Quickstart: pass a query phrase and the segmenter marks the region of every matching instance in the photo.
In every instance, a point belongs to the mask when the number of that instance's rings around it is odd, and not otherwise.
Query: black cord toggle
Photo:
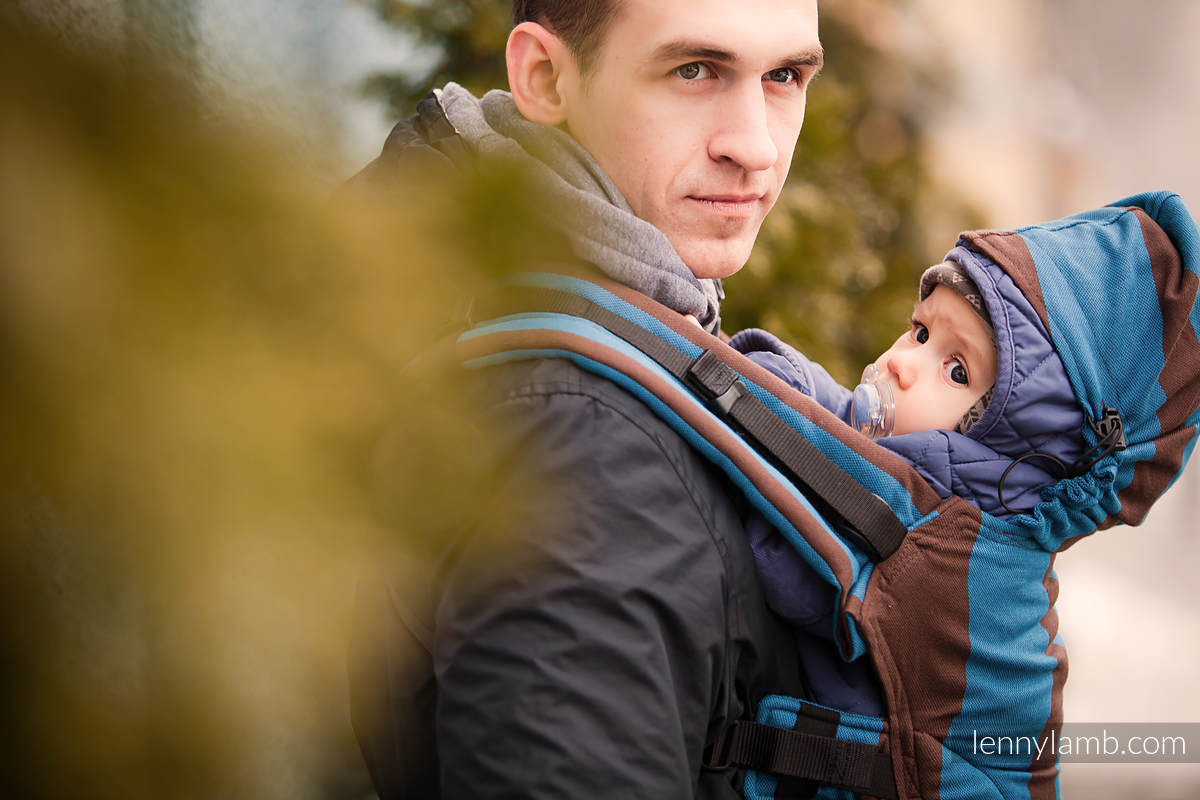
[[[1088,471],[1093,465],[1113,452],[1122,450],[1127,447],[1125,438],[1123,421],[1118,411],[1107,407],[1102,402],[1102,417],[1098,420],[1088,417],[1089,426],[1097,437],[1097,443],[1082,454],[1072,465],[1072,469],[1078,474]]]

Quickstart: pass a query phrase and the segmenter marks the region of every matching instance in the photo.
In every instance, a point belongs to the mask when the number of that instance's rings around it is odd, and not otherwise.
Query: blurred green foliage
[[[495,88],[508,88],[503,49],[511,24],[511,3],[507,0],[373,0],[372,4],[384,19],[411,34],[417,43],[426,47],[433,55],[433,61],[424,70],[411,74],[377,74],[368,78],[365,88],[368,93],[385,101],[399,119],[412,113],[417,101],[432,88],[453,80],[478,95]]]
[[[346,639],[356,577],[440,526],[462,528],[488,491],[487,432],[463,424],[460,387],[441,385],[439,373],[401,369],[454,323],[465,296],[520,255],[492,225],[538,230],[510,196],[521,176],[501,174],[463,184],[408,175],[420,194],[362,185],[329,197],[290,157],[296,150],[271,120],[213,107],[182,70],[141,49],[66,42],[3,10],[0,20],[0,344],[5,384],[0,396],[0,704],[4,718],[6,797],[198,797],[312,798],[362,796],[362,765],[346,719]]]
[[[843,383],[856,384],[860,371],[906,327],[921,269],[940,260],[953,244],[958,231],[980,227],[981,216],[931,180],[925,119],[938,102],[945,102],[953,77],[935,47],[918,53],[905,51],[903,10],[877,0],[828,0],[820,3],[822,41],[826,51],[826,68],[810,90],[807,116],[788,182],[776,207],[766,221],[747,267],[727,281],[723,320],[726,332],[753,326],[766,327],[822,363]],[[381,15],[439,53],[427,72],[417,76],[373,76],[368,89],[386,98],[398,119],[411,113],[416,101],[431,88],[452,79],[477,92],[506,86],[502,54],[510,23],[510,0],[387,0],[376,5]]]

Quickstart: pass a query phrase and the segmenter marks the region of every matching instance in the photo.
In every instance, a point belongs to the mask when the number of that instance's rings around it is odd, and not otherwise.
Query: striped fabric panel
[[[942,743],[963,711],[963,698],[967,691],[967,663],[971,654],[969,565],[980,525],[979,510],[957,497],[946,502],[936,519],[910,532],[899,551],[877,568],[862,607],[860,622],[886,696],[892,728],[891,740],[913,791],[930,800],[940,798],[944,764]]]
[[[1036,737],[1061,724],[1062,690],[1067,668],[1053,608],[1058,586],[1050,569],[1053,555],[1008,536],[968,502],[952,498],[929,524],[912,530],[898,553],[877,568],[861,613],[861,626],[888,699],[893,745],[911,786],[922,798],[1053,798],[1057,791],[1057,765],[1052,759],[1036,763],[1036,754],[988,755],[977,752],[976,737],[991,735]]]
[[[1155,289],[1158,296],[1170,302],[1160,302],[1163,365],[1157,379],[1164,398],[1156,413],[1160,434],[1154,438],[1154,457],[1137,463],[1131,483],[1119,493],[1122,508],[1119,519],[1129,524],[1137,524],[1144,518],[1150,506],[1174,481],[1180,472],[1184,460],[1194,443],[1200,403],[1200,339],[1197,332],[1196,299],[1200,281],[1196,273],[1184,268],[1179,252],[1162,229],[1141,208],[1130,208],[1131,212],[1138,220],[1149,260]]]

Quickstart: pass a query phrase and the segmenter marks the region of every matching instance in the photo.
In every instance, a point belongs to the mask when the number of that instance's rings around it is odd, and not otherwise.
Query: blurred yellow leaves
[[[7,672],[3,684],[22,796],[172,797],[183,796],[323,797],[356,778],[346,768],[357,761],[346,720],[344,670],[348,617],[357,571],[467,513],[486,485],[480,432],[463,422],[458,393],[440,385],[416,386],[404,365],[454,328],[480,279],[519,257],[496,249],[489,225],[521,225],[522,205],[507,198],[519,185],[510,175],[460,186],[421,172],[387,187],[355,187],[329,196],[295,170],[286,137],[265,121],[222,116],[181,79],[133,53],[75,50],[0,13],[0,337],[5,388],[0,399],[0,493],[5,530],[0,552]]]

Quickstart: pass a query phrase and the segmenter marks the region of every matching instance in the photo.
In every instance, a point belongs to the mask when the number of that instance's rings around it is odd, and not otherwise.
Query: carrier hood
[[[1060,550],[1086,534],[1119,523],[1140,524],[1152,504],[1178,477],[1195,444],[1200,417],[1200,307],[1197,303],[1200,274],[1200,233],[1179,196],[1165,191],[1136,195],[1108,206],[1052,222],[1014,230],[965,232],[953,252],[981,288],[994,322],[1004,317],[1009,334],[1000,338],[1000,376],[992,403],[968,436],[1016,459],[1027,444],[1060,457],[1076,474],[1041,490],[1041,503],[1011,521],[1025,528],[1047,550]],[[1053,402],[1054,388],[1054,371],[1039,366],[1039,354],[1022,351],[1039,345],[1030,332],[1040,328],[1058,356],[1076,408]],[[1080,452],[1057,446],[1052,426],[1070,424]]]

